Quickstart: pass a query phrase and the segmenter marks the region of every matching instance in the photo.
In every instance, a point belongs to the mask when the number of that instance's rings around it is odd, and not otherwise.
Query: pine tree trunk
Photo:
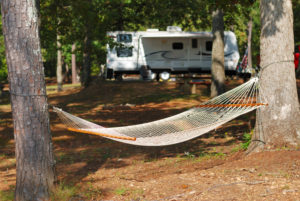
[[[50,192],[54,182],[54,157],[53,159],[51,136],[49,122],[49,117],[44,75],[40,45],[38,27],[38,17],[36,0],[18,1],[20,0],[2,0],[1,4],[2,12],[3,33],[5,39],[6,55],[10,88],[12,113],[13,117],[16,158],[16,181],[15,200],[22,201],[49,200]]]
[[[249,152],[277,147],[290,146],[295,146],[299,145],[300,135],[300,124],[299,105],[296,86],[295,71],[293,61],[294,42],[293,29],[293,17],[291,0],[261,0],[260,8],[261,12],[261,37],[260,42],[261,64],[262,69],[260,79],[260,93],[262,97],[262,101],[270,105],[257,111],[257,118],[255,130],[249,149]]]
[[[62,64],[62,54],[61,47],[60,36],[61,35],[57,34],[57,68],[56,72],[57,80],[57,91],[62,91],[63,85],[63,81]]]
[[[212,76],[211,91],[211,97],[214,97],[221,94],[225,91],[225,85],[224,87],[225,79],[224,57],[224,28],[223,13],[221,9],[216,9],[218,10],[213,11],[212,15],[213,19],[212,24],[213,39],[212,58],[212,63],[211,72]]]

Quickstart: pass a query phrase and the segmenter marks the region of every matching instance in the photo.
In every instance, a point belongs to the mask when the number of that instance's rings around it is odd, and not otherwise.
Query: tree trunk
[[[76,48],[76,44],[74,43],[72,46],[72,84],[76,84],[77,82],[77,76],[76,61],[76,57],[75,52]]]
[[[81,79],[81,84],[85,87],[89,86],[90,81],[91,77],[90,78],[91,68],[90,56],[91,46],[91,40],[89,31],[90,31],[87,27],[86,35],[84,40],[84,44],[83,61],[83,69]]]
[[[212,56],[212,63],[211,72],[212,76],[211,91],[211,97],[214,97],[221,94],[225,91],[225,85],[224,87],[225,79],[224,57],[224,28],[223,13],[221,9],[216,9],[218,10],[213,11],[212,16],[213,17],[212,24],[213,39]]]
[[[300,126],[299,105],[296,86],[295,71],[293,61],[294,42],[293,29],[293,17],[291,0],[261,0],[260,6],[261,14],[261,35],[260,44],[261,62],[260,91],[261,101],[270,104],[258,110],[255,131],[248,151],[258,151],[264,149],[270,149],[276,147],[291,146],[295,146],[299,145],[300,137]]]
[[[10,88],[12,113],[13,117],[16,159],[16,181],[15,200],[22,201],[49,200],[50,192],[53,186],[54,178],[54,160],[52,151],[52,147],[46,91],[39,36],[38,29],[38,17],[36,1],[34,0],[21,1],[17,0],[2,0],[1,4],[2,12],[3,33],[5,39],[6,55]]]
[[[248,68],[251,69],[251,73],[252,71],[252,46],[251,48],[252,44],[251,45],[252,37],[252,19],[251,17],[248,23]]]
[[[63,81],[62,64],[62,54],[61,47],[60,36],[61,35],[57,34],[57,68],[56,72],[57,80],[57,91],[62,91],[62,90],[63,84],[62,86]]]

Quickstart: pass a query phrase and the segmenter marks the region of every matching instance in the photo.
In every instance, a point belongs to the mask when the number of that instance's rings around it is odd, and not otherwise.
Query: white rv
[[[107,63],[107,78],[111,79],[114,77],[118,79],[122,78],[122,74],[142,74],[145,78],[145,71],[153,78],[161,78],[165,80],[169,78],[170,74],[183,73],[206,73],[210,72],[211,68],[212,38],[212,32],[184,32],[178,27],[167,27],[167,31],[160,31],[156,29],[149,29],[146,31],[131,32],[121,31],[109,32],[106,34],[116,42],[123,45],[110,48],[108,44]],[[239,58],[239,54],[237,45],[237,41],[234,32],[226,31],[224,35],[225,46],[224,50],[225,58],[225,69],[227,74],[235,74]]]

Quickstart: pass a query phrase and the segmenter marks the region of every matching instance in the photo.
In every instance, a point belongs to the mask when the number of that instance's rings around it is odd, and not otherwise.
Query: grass
[[[239,151],[242,150],[240,145],[237,146],[233,148],[232,147],[231,153],[234,153]]]
[[[196,162],[200,162],[204,160],[217,159],[222,159],[227,155],[221,152],[214,152],[212,153],[204,153],[200,155],[196,158]]]
[[[57,85],[50,85],[46,86],[47,95],[55,93],[57,93]],[[80,87],[81,86],[79,82],[78,84],[64,84],[63,86],[63,90],[66,88]]]
[[[120,196],[128,196],[129,200],[141,200],[141,196],[142,198],[144,194],[144,190],[143,189],[139,189],[131,188],[130,189],[123,187],[119,188],[118,188],[114,190],[114,194]]]
[[[15,167],[16,163],[16,159],[14,158],[3,158],[2,160],[1,158],[0,164],[0,168],[8,168]]]
[[[56,201],[64,201],[69,200],[77,195],[78,190],[76,186],[66,185],[64,183],[60,183],[53,191],[51,194],[51,200]]]
[[[115,189],[114,193],[117,195],[122,196],[126,195],[126,194],[128,190],[129,189],[127,189],[123,187]]]
[[[0,191],[0,200],[3,201],[10,201],[14,200],[14,188],[12,187],[7,191]]]
[[[94,197],[98,197],[102,195],[102,191],[94,186],[93,185],[91,182],[88,182],[86,187],[85,188],[83,193],[86,198],[91,199]]]
[[[63,88],[78,87],[82,85],[79,83],[75,84],[65,84],[64,83]],[[56,90],[57,89],[57,85],[56,84],[54,85],[50,85],[46,86],[47,91],[48,90],[52,90],[55,89]]]

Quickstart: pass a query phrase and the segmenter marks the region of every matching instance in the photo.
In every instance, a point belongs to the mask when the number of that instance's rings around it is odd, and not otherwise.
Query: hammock
[[[70,131],[78,132],[102,136],[103,137],[121,142],[135,145],[146,146],[162,146],[176,144],[195,138],[204,134],[239,116],[254,110],[262,106],[268,105],[258,101],[258,78],[252,78],[247,82],[225,93],[210,100],[205,103],[174,116],[147,123],[129,126],[106,128],[70,114],[56,107],[53,108],[60,118]]]

